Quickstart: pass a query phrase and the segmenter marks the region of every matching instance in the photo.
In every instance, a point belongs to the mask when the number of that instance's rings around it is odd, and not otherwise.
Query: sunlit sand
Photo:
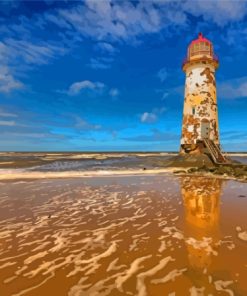
[[[107,295],[113,296],[122,295],[247,295],[246,277],[247,273],[246,248],[247,230],[246,218],[247,192],[247,184],[213,178],[187,177],[178,177],[167,173],[163,175],[96,176],[89,178],[74,178],[0,181],[0,287],[1,295]]]

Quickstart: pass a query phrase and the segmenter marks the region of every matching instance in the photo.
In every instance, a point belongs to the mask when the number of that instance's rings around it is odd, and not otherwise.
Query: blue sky
[[[224,151],[247,151],[247,145],[247,25],[247,1],[241,1],[138,1],[112,1],[108,0],[72,1],[47,1],[0,1],[0,149],[4,151],[175,151],[179,149],[182,115],[185,77],[181,69],[181,64],[186,54],[187,47],[191,40],[196,38],[200,31],[213,42],[215,50],[220,60],[220,66],[217,72],[217,84],[221,141]]]

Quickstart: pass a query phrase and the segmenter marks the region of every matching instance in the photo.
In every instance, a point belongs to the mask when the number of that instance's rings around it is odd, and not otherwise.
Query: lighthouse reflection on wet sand
[[[215,72],[219,64],[218,59],[214,53],[213,44],[200,33],[197,39],[192,41],[188,47],[187,56],[183,63],[182,68],[186,75],[185,88],[184,108],[183,113],[182,131],[180,153],[201,153],[205,147],[204,144],[204,140],[207,139],[211,140],[215,145],[219,146],[218,112],[217,107]]]

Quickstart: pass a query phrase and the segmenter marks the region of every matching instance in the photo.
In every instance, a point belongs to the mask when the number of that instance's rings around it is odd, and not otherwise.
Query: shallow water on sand
[[[102,177],[52,180],[10,181],[0,183],[0,287],[1,295],[65,295],[74,296],[135,295],[139,296],[156,295],[184,296],[189,295],[247,295],[247,222],[246,218],[247,196],[247,184],[213,178],[191,177],[176,177],[168,175],[156,176],[140,176]]]
[[[110,152],[91,153],[61,152],[57,153],[27,152],[0,152],[0,168],[24,168],[28,171],[40,171],[45,172],[49,171],[54,172],[59,172],[71,170],[75,171],[96,170],[119,170],[129,168],[135,168],[152,167],[157,165],[160,166],[159,162],[162,162],[162,166],[164,166],[164,161],[177,154],[171,153],[152,152],[144,153],[132,152],[128,153],[126,152],[122,153]]]

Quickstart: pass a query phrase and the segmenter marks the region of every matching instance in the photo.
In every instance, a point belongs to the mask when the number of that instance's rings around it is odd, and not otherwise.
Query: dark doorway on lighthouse
[[[207,119],[203,119],[201,122],[201,135],[202,139],[209,139],[210,137],[210,123]]]

